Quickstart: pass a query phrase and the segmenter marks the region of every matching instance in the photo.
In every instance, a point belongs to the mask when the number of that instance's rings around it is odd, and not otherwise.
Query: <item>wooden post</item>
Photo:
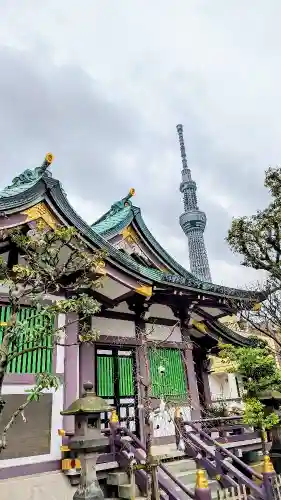
[[[272,479],[275,475],[275,471],[270,458],[269,455],[264,455],[263,474],[263,486],[266,496],[267,500],[273,500],[274,498],[274,494],[273,490]]]
[[[110,424],[111,433],[110,434],[110,441],[111,451],[113,454],[114,459],[115,461],[116,449],[115,444],[116,430],[119,424],[118,416],[116,411],[114,408],[111,413]]]
[[[197,469],[196,476],[195,497],[196,500],[211,500],[211,492],[206,475],[205,470],[203,469]]]

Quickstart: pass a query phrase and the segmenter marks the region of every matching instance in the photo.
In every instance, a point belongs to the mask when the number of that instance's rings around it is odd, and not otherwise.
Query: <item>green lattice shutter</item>
[[[119,386],[119,397],[126,397],[134,395],[133,378],[133,361],[131,357],[118,357],[118,364]]]
[[[43,348],[28,352],[14,358],[7,368],[7,373],[13,373],[22,374],[27,373],[29,374],[45,372],[52,372],[52,360],[53,356],[52,341],[52,333],[55,322],[49,320],[47,317],[39,316],[35,309],[27,307],[22,307],[18,313],[18,317],[19,321],[28,321],[28,332],[32,332],[35,327],[42,326],[46,328],[46,334],[40,343]],[[15,342],[11,343],[10,351],[16,353],[29,348],[31,348],[36,344],[27,337],[25,333],[21,333]],[[11,308],[8,306],[0,306],[0,322],[5,322],[9,321],[11,314]],[[3,334],[3,327],[0,327],[0,343],[2,342]]]
[[[112,356],[106,355],[97,355],[97,395],[101,397],[105,397],[109,398],[114,396],[114,388],[113,365],[113,360]]]
[[[184,370],[184,366],[180,350],[176,349],[152,348],[149,351],[149,357],[150,371],[152,386],[152,395],[155,397],[160,397],[164,396],[165,399],[181,399],[186,400],[187,396],[187,392],[186,379]],[[159,366],[163,365],[165,369],[165,371],[163,375],[159,373]]]

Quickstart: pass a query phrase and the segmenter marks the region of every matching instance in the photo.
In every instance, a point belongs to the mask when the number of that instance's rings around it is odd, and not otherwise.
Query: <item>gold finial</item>
[[[205,474],[205,470],[203,469],[197,469],[196,474],[196,489],[207,489],[208,487],[208,481]]]
[[[53,162],[54,158],[53,154],[51,153],[47,153],[45,157],[46,162],[49,164],[51,164]]]
[[[174,417],[176,418],[180,418],[181,414],[180,409],[181,408],[177,406],[175,409],[175,412]]]
[[[134,196],[135,194],[135,189],[133,188],[131,188],[129,192],[130,196]]]
[[[270,455],[265,455],[264,458],[263,469],[263,473],[274,473],[275,471],[273,465],[269,456]]]
[[[111,415],[110,422],[113,423],[117,423],[119,422],[117,413],[115,409],[113,409],[111,413]]]

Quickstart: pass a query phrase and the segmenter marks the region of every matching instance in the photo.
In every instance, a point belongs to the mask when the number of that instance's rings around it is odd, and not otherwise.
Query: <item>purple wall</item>
[[[66,317],[66,335],[65,344],[70,346],[65,348],[64,378],[64,410],[79,396],[79,345],[69,345],[77,342],[78,334],[78,321],[73,323],[73,321],[77,320],[77,315],[73,313],[69,313]],[[64,416],[64,429],[68,432],[74,432],[74,416]]]

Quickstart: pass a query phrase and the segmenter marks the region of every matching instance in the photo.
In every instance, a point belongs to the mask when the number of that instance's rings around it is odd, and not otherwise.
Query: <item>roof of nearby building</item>
[[[58,180],[53,179],[51,174],[47,169],[52,161],[52,155],[48,154],[41,166],[32,170],[28,169],[13,179],[12,183],[0,192],[0,212],[9,214],[20,207],[26,207],[43,199],[46,192],[51,193],[52,197],[61,213],[65,215],[76,228],[98,247],[106,250],[109,256],[122,266],[152,281],[176,287],[188,288],[206,293],[217,294],[224,297],[235,297],[238,301],[253,297],[253,292],[231,288],[201,281],[175,261],[156,240],[143,221],[140,209],[132,205],[131,198],[135,192],[132,188],[126,197],[114,203],[109,211],[101,217],[90,227],[75,211],[67,200],[67,196]],[[164,272],[159,269],[143,265],[137,262],[130,256],[117,249],[110,243],[110,239],[133,222],[138,229],[162,259],[166,262],[169,271]],[[257,300],[261,298],[257,296]]]

